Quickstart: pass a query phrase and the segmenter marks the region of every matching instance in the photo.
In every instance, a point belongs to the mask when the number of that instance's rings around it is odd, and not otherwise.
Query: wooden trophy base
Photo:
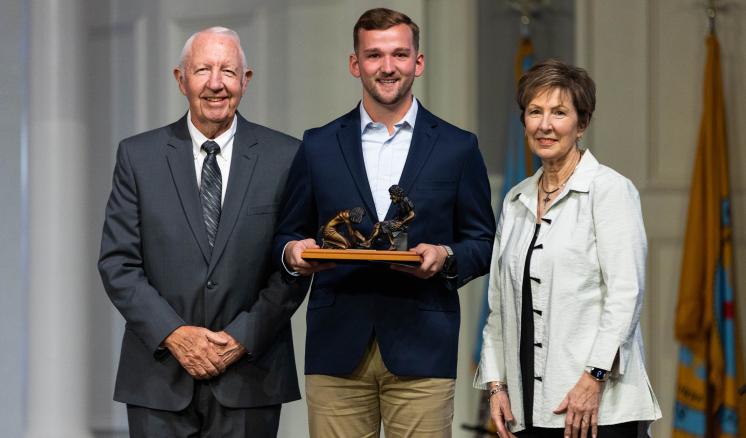
[[[419,265],[421,262],[421,257],[413,252],[405,251],[372,250],[350,249],[309,249],[302,252],[301,257],[306,260],[321,261],[329,261],[347,263],[365,261],[375,262],[394,263],[413,265]]]

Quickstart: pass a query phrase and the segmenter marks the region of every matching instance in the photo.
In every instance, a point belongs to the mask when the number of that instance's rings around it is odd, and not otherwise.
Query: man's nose
[[[223,88],[222,76],[220,71],[211,71],[209,79],[207,85],[211,90],[219,90]]]
[[[384,56],[382,64],[381,69],[384,73],[390,73],[394,72],[394,65],[393,60],[392,58],[388,56]]]

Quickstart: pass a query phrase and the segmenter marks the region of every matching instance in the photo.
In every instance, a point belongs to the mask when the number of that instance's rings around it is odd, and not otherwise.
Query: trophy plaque
[[[393,263],[418,265],[421,261],[421,257],[413,252],[405,251],[392,251],[372,250],[350,249],[339,250],[331,249],[308,249],[303,252],[302,256],[305,260],[322,261],[347,262],[364,261]]]

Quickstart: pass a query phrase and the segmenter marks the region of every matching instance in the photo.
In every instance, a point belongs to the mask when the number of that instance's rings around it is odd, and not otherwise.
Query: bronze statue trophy
[[[330,220],[327,223],[321,230],[322,238],[322,248],[347,249],[357,246],[364,242],[365,238],[358,230],[354,229],[352,224],[359,224],[366,211],[361,207],[356,207],[349,210],[343,210]],[[347,233],[347,238],[337,230],[337,226],[345,225]]]
[[[362,207],[355,207],[351,209],[341,211],[326,223],[320,230],[321,240],[320,249],[304,250],[302,258],[309,260],[345,262],[358,261],[373,261],[394,263],[417,264],[421,262],[420,256],[411,252],[407,251],[407,231],[408,225],[415,217],[414,205],[399,185],[394,185],[389,188],[389,192],[392,204],[397,208],[397,214],[393,219],[374,223],[370,236],[366,239],[354,226],[362,221],[365,211]]]

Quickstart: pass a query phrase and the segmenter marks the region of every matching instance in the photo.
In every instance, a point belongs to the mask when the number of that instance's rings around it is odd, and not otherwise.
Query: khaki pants
[[[309,428],[311,438],[379,438],[381,420],[386,437],[431,438],[450,438],[454,409],[455,380],[442,378],[420,378],[398,377],[389,372],[384,365],[378,346],[374,339],[359,366],[351,375],[343,377],[323,375],[306,375],[306,395],[309,413]]]

